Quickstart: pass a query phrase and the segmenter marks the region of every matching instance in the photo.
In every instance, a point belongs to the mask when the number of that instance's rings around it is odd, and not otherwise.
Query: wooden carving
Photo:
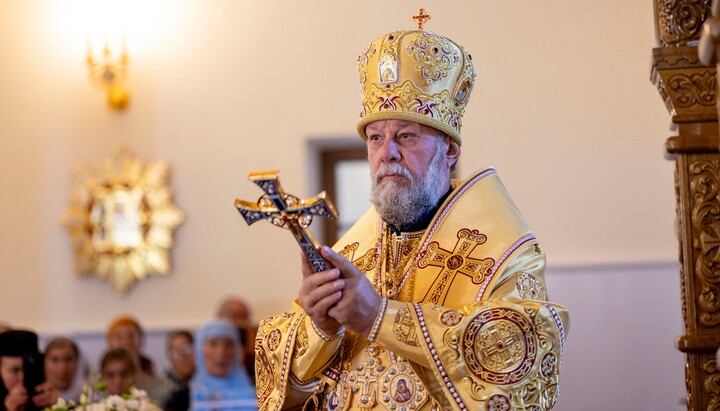
[[[655,0],[657,25],[656,26],[657,30],[656,34],[658,39],[659,47],[665,47],[683,45],[687,44],[698,39],[704,23],[710,11],[710,6],[711,0],[684,0]]]
[[[705,21],[712,18],[711,0],[655,0],[657,46],[653,51],[653,65],[651,78],[667,107],[678,134],[667,139],[666,146],[668,157],[676,162],[675,186],[677,199],[677,220],[681,285],[682,312],[686,333],[678,339],[678,349],[686,354],[686,367],[687,405],[689,410],[720,410],[720,376],[714,356],[720,344],[720,151],[718,121],[716,67],[706,60],[702,62],[698,54],[698,48]]]

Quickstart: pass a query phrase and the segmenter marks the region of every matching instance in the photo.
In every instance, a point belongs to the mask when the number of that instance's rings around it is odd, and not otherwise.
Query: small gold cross
[[[424,8],[420,8],[418,15],[413,16],[412,19],[417,22],[418,26],[418,30],[423,30],[423,25],[424,25],[426,21],[431,19],[430,15],[426,14]]]

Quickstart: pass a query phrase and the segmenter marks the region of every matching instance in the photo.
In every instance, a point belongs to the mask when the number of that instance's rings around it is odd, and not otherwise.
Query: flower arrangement
[[[84,386],[82,394],[78,402],[71,401],[67,402],[61,398],[51,407],[42,411],[149,411],[160,411],[159,407],[152,403],[146,391],[132,387],[125,393],[121,395],[106,395],[107,384],[99,383],[92,387]]]

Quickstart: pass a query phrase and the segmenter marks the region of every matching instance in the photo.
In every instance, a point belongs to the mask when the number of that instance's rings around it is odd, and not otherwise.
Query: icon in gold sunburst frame
[[[111,156],[91,165],[78,165],[73,168],[69,207],[60,218],[60,222],[68,230],[74,253],[74,270],[78,276],[96,276],[109,282],[119,294],[125,294],[134,283],[153,274],[166,275],[170,272],[170,250],[173,244],[173,232],[184,220],[184,215],[172,202],[172,192],[168,185],[169,175],[169,165],[165,162],[145,163],[122,148],[117,148]]]

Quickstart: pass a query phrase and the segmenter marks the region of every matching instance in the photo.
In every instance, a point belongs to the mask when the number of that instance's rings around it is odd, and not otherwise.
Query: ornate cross
[[[520,331],[517,327],[497,327],[498,323],[491,323],[485,326],[481,332],[475,350],[479,358],[482,358],[483,365],[494,371],[509,368],[521,361],[524,353],[522,346],[522,338]]]
[[[376,401],[378,377],[374,373],[373,367],[374,365],[374,360],[369,360],[365,367],[365,373],[356,376],[357,382],[363,384],[360,395],[357,401],[358,408],[372,408]]]
[[[258,220],[268,220],[275,226],[289,229],[307,257],[315,272],[325,271],[331,268],[321,256],[318,250],[320,246],[308,228],[314,216],[319,216],[337,219],[338,213],[331,200],[327,198],[324,191],[318,195],[309,199],[302,200],[283,191],[280,184],[277,170],[250,172],[248,178],[262,188],[265,193],[256,203],[235,199],[235,206],[249,226]]]
[[[413,16],[412,18],[418,25],[418,30],[423,30],[423,26],[425,22],[431,19],[430,15],[426,14],[424,9],[422,8],[421,7],[418,14]]]
[[[429,265],[442,268],[441,274],[436,279],[428,292],[430,299],[425,296],[424,301],[440,304],[444,303],[450,285],[459,273],[471,278],[473,283],[480,284],[493,266],[494,262],[493,258],[477,259],[467,257],[475,247],[486,242],[486,236],[474,230],[462,229],[457,234],[458,240],[453,251],[442,249],[437,242],[431,242],[423,253],[422,257],[418,262],[418,268],[424,268]]]

